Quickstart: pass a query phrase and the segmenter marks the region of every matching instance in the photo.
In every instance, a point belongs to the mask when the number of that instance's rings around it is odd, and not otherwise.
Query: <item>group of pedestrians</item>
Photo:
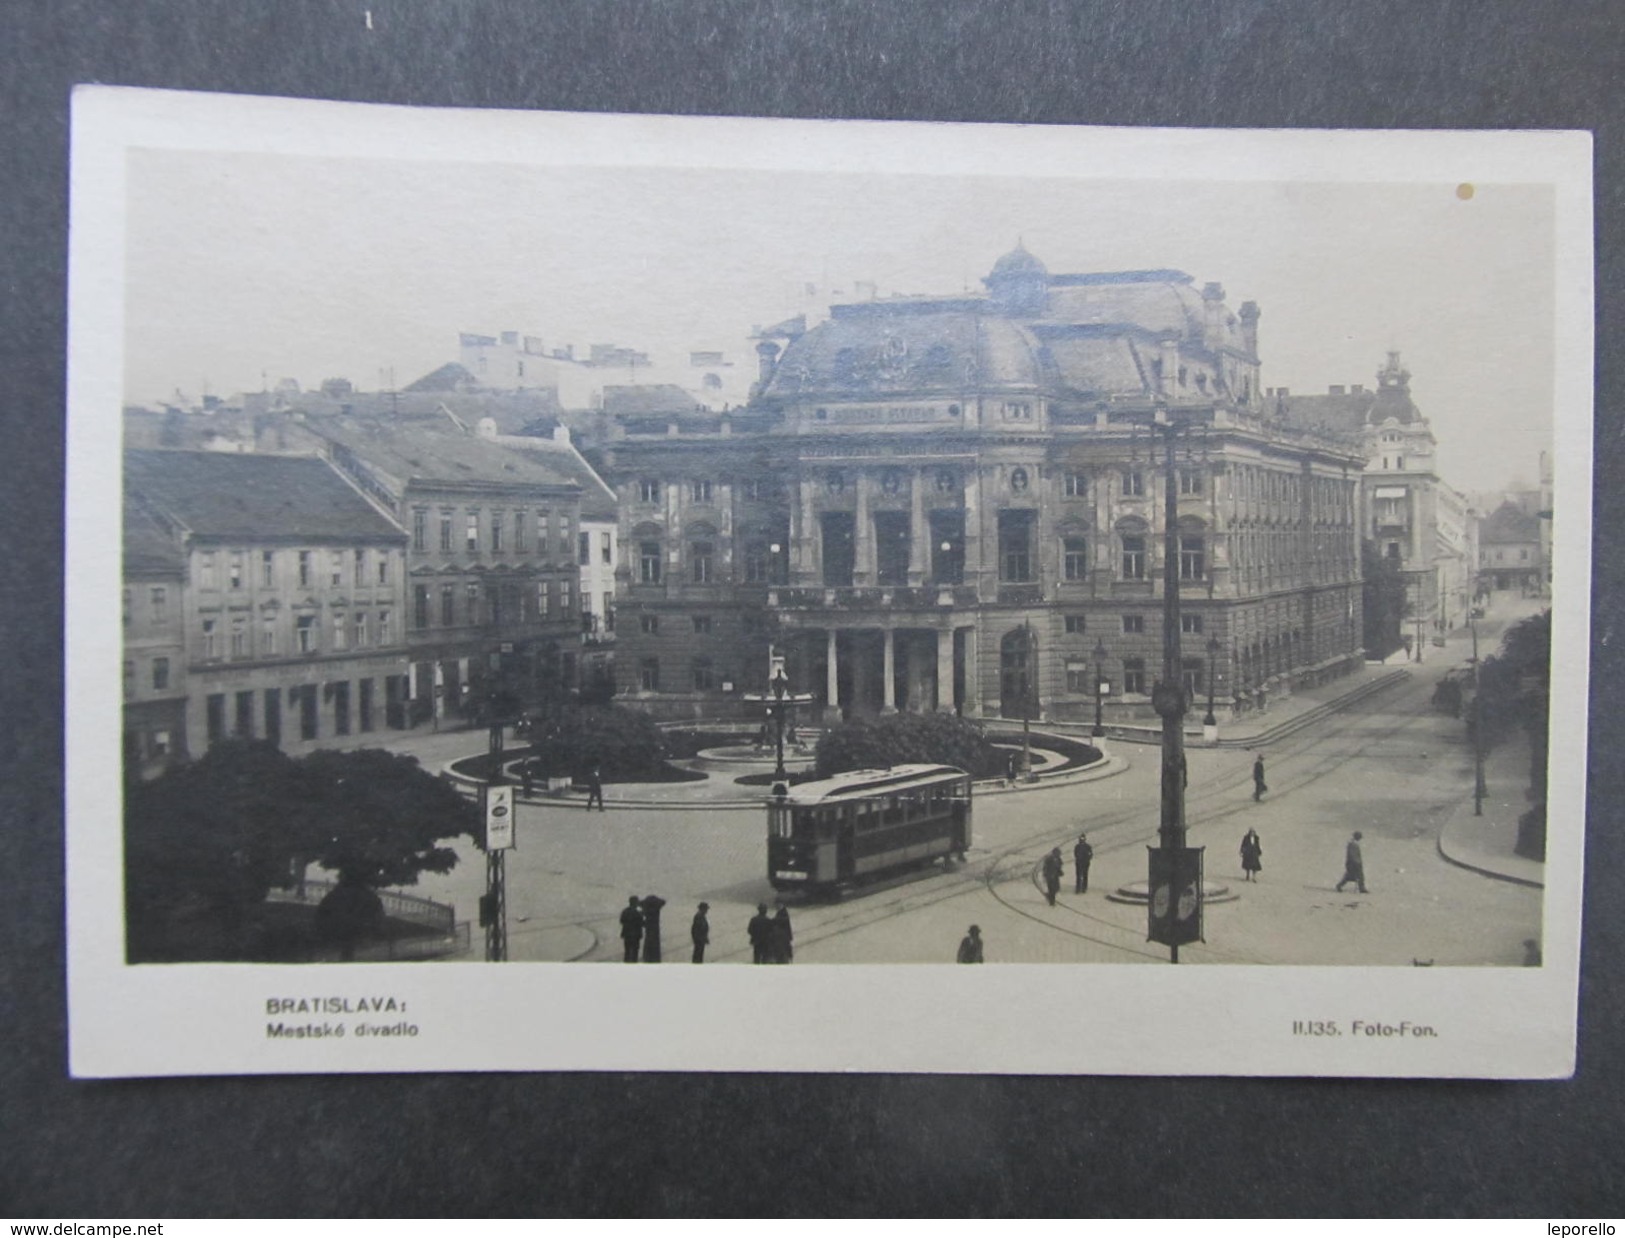
[[[642,897],[631,895],[620,914],[620,933],[623,944],[623,962],[662,962],[660,914],[667,901],[653,894]],[[770,917],[765,903],[758,905],[757,914],[749,923],[748,934],[755,963],[790,963],[793,957],[793,935],[788,909],[781,904],[775,915]],[[710,941],[709,903],[701,901],[691,921],[691,963],[703,964]]]

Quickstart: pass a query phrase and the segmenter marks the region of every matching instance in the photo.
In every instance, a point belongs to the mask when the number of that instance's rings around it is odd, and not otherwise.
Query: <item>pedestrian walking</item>
[[[1360,844],[1363,833],[1356,831],[1347,845],[1345,859],[1345,872],[1335,888],[1340,893],[1345,885],[1352,882],[1356,884],[1360,893],[1368,893],[1363,872],[1363,856]]]
[[[1054,906],[1060,887],[1064,867],[1059,847],[1055,847],[1045,858],[1042,865],[1042,872],[1046,897],[1049,905]]]
[[[749,922],[747,931],[753,954],[752,963],[761,964],[769,962],[770,940],[772,933],[772,923],[767,913],[767,905],[759,902],[756,914]]]
[[[525,798],[529,798],[533,796],[534,782],[532,763],[527,760],[522,762],[520,766],[521,786],[522,793]]]
[[[595,801],[601,812],[605,811],[603,795],[603,785],[600,767],[596,761],[590,768],[587,779],[588,791],[588,796],[586,808],[589,812]]]
[[[624,947],[623,962],[636,963],[639,957],[639,949],[644,930],[644,920],[638,897],[634,894],[629,897],[628,906],[620,913],[620,932]]]
[[[957,956],[957,962],[961,964],[980,964],[984,962],[983,944],[980,934],[979,926],[972,924],[969,928],[967,934],[962,940],[959,946]]]
[[[647,963],[662,963],[662,944],[660,924],[660,913],[667,900],[652,894],[642,899],[640,905],[644,922],[643,951],[643,961]]]
[[[771,961],[780,964],[790,964],[793,960],[793,933],[788,909],[781,903],[771,924]]]
[[[1254,792],[1253,797],[1255,801],[1261,800],[1262,795],[1268,791],[1265,779],[1265,764],[1263,756],[1259,754],[1256,758],[1252,770],[1252,774],[1254,785]]]
[[[1245,833],[1240,846],[1240,855],[1245,878],[1248,882],[1255,881],[1255,874],[1261,871],[1261,840],[1256,830],[1250,829]]]
[[[703,901],[698,904],[697,911],[691,922],[692,962],[696,964],[703,964],[706,948],[709,942],[708,903]]]
[[[1012,752],[1007,758],[1007,784],[1012,786],[1016,784],[1018,767],[1018,757]]]
[[[1092,862],[1093,850],[1087,839],[1086,833],[1081,833],[1073,849],[1075,881],[1075,893],[1082,894],[1087,892],[1090,867]]]

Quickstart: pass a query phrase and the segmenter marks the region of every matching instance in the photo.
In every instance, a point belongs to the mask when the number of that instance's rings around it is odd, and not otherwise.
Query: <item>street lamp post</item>
[[[1091,734],[1094,739],[1104,738],[1103,717],[1103,696],[1106,686],[1104,678],[1103,666],[1107,653],[1102,639],[1098,639],[1093,651],[1095,667],[1095,717]]]
[[[770,684],[773,700],[770,706],[775,722],[775,749],[776,759],[774,775],[775,782],[783,782],[788,778],[784,762],[785,715],[787,707],[787,698],[789,691],[789,680],[781,662]]]
[[[1031,760],[1030,727],[1034,693],[1034,665],[1036,658],[1035,637],[1029,620],[1024,620],[1023,703],[1023,746],[1021,762],[1021,773],[1023,782],[1031,778]]]
[[[1475,769],[1474,816],[1482,816],[1482,806],[1485,795],[1482,698],[1479,669],[1478,639],[1475,620],[1469,622],[1472,644],[1473,686],[1474,692],[1472,724],[1473,728]]]
[[[1215,703],[1218,658],[1221,651],[1220,643],[1215,635],[1208,639],[1206,646],[1208,655],[1207,669],[1208,695],[1207,711],[1203,718],[1204,740],[1210,745],[1216,744],[1218,736]]]

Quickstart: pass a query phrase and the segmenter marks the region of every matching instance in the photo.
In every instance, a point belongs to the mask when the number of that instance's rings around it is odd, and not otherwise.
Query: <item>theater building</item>
[[[1150,691],[1161,670],[1165,463],[1152,422],[1174,423],[1184,683],[1198,700],[1211,690],[1221,711],[1251,707],[1270,694],[1341,674],[1360,663],[1359,447],[1291,420],[1259,387],[1258,308],[1250,301],[1231,312],[1221,288],[1169,270],[1054,275],[1020,247],[997,262],[981,295],[890,299],[835,306],[827,322],[786,339],[761,339],[758,388],[747,406],[718,413],[699,408],[616,417],[601,454],[620,501],[622,581],[618,657],[622,692],[665,716],[750,713],[740,693],[763,685],[770,646],[784,653],[794,689],[812,692],[827,715],[904,710],[1091,721],[1100,682],[1108,722],[1151,719]]]

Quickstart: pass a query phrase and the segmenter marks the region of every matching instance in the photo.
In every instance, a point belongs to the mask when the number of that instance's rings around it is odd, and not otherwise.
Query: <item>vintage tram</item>
[[[908,765],[890,768],[853,771],[783,789],[770,800],[768,811],[768,878],[776,889],[827,893],[894,871],[964,854],[972,839],[972,782],[970,774],[953,766]]]

